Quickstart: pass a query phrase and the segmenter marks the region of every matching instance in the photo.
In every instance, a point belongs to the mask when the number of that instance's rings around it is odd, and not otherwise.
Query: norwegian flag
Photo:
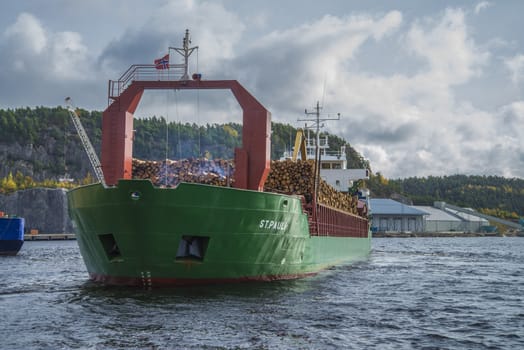
[[[155,68],[158,69],[169,69],[169,54],[166,54],[164,57],[157,59],[154,60]]]

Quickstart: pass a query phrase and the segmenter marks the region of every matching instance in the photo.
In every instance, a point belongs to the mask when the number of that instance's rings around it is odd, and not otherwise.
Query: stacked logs
[[[345,193],[340,192],[327,183],[323,180],[320,181],[319,201],[320,203],[355,214],[358,214],[357,208],[358,200],[356,196],[351,196]]]
[[[230,186],[233,182],[232,175],[234,171],[233,161],[220,159],[213,160],[209,160],[205,158],[196,158],[192,159],[155,161],[146,161],[133,158],[132,169],[133,178],[138,179],[150,179],[155,186],[173,187],[177,185],[181,182],[200,183],[218,186]]]
[[[231,160],[225,160],[221,159],[209,160],[205,158],[195,158],[193,159],[154,161],[148,161],[133,159],[132,168],[133,179],[150,179],[155,186],[173,187],[182,182],[199,183],[220,186],[233,186],[234,162]],[[312,198],[315,184],[315,160],[298,161],[284,160],[284,161],[271,161],[271,169],[264,186],[264,191],[291,194],[303,195],[307,198]],[[320,178],[318,197],[319,203],[356,214],[358,200],[354,197],[338,191]]]
[[[309,160],[305,161],[298,161],[284,160],[282,161],[271,161],[271,169],[264,187],[265,191],[272,192],[278,192],[282,193],[303,195],[312,193],[314,184],[314,161]]]
[[[285,193],[302,195],[312,197],[314,190],[314,185],[315,160],[298,161],[285,160],[281,161],[271,161],[271,170],[265,184],[265,191]],[[357,198],[338,191],[322,179],[320,179],[319,186],[318,199],[320,203],[342,210],[357,214]]]

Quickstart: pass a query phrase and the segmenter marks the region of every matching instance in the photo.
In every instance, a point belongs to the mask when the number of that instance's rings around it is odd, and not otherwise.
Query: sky
[[[340,113],[340,121],[327,121],[323,130],[344,138],[370,162],[373,172],[392,178],[455,175],[493,175],[524,178],[524,25],[521,18],[524,2],[517,0],[492,1],[350,0],[217,0],[150,0],[23,0],[3,3],[0,15],[0,110],[42,106],[53,107],[64,105],[64,98],[69,95],[77,108],[102,111],[107,107],[108,80],[116,80],[133,64],[148,64],[168,53],[168,47],[181,47],[185,29],[190,29],[192,46],[199,46],[190,59],[190,73],[200,72],[203,79],[236,79],[271,112],[273,121],[299,126],[304,126],[305,110],[311,111],[319,101],[323,117],[330,118]],[[184,91],[146,91],[135,114],[136,117],[162,116],[171,121],[207,123],[241,122],[241,112],[231,94],[223,91],[192,92]],[[171,51],[170,63],[181,63],[181,58]]]

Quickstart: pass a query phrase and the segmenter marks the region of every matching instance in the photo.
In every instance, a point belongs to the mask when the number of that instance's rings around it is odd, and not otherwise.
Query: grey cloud
[[[505,52],[497,53],[499,47],[487,45],[497,34],[488,33],[481,23],[471,20],[472,13],[435,5],[425,12],[379,12],[352,17],[351,12],[334,16],[311,14],[276,26],[268,16],[267,28],[279,28],[272,32],[255,29],[236,8],[228,11],[219,3],[167,1],[140,16],[127,16],[127,29],[119,30],[117,36],[108,35],[108,43],[99,44],[100,53],[91,51],[83,42],[82,34],[70,35],[60,29],[51,30],[45,19],[33,28],[45,36],[46,47],[56,49],[24,56],[34,42],[21,43],[13,38],[29,37],[13,31],[0,37],[0,108],[61,104],[63,96],[72,96],[79,107],[100,110],[106,108],[107,79],[117,79],[131,64],[152,62],[166,52],[168,46],[179,46],[186,27],[192,31],[194,45],[199,45],[199,70],[206,79],[237,79],[272,112],[274,119],[296,125],[304,110],[325,99],[325,111],[342,112],[341,122],[328,122],[329,130],[368,152],[372,166],[386,176],[438,175],[452,172],[501,174],[524,177],[522,124],[524,117],[522,97],[509,75],[503,59],[490,59],[498,54],[502,57],[519,57],[518,47],[504,47]],[[191,118],[192,114],[203,123],[226,121],[239,111],[233,100],[223,95],[202,93],[199,97],[189,94],[175,103],[172,96],[166,103],[166,94],[145,96],[140,106],[146,116],[169,114],[169,118]],[[69,68],[54,75],[57,62],[72,63],[85,70],[71,74]],[[58,37],[70,40],[70,46],[52,45]],[[509,42],[517,39],[504,36],[511,31],[505,28],[502,39]],[[516,7],[498,4],[496,9]],[[476,36],[479,30],[485,32],[483,37]],[[73,56],[66,53],[71,49],[75,50]],[[117,6],[130,7],[122,2]]]

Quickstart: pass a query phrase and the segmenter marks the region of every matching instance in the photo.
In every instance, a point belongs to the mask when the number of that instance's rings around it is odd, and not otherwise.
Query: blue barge
[[[21,248],[24,242],[24,228],[25,222],[24,218],[8,216],[4,216],[0,211],[0,255],[16,255]]]

